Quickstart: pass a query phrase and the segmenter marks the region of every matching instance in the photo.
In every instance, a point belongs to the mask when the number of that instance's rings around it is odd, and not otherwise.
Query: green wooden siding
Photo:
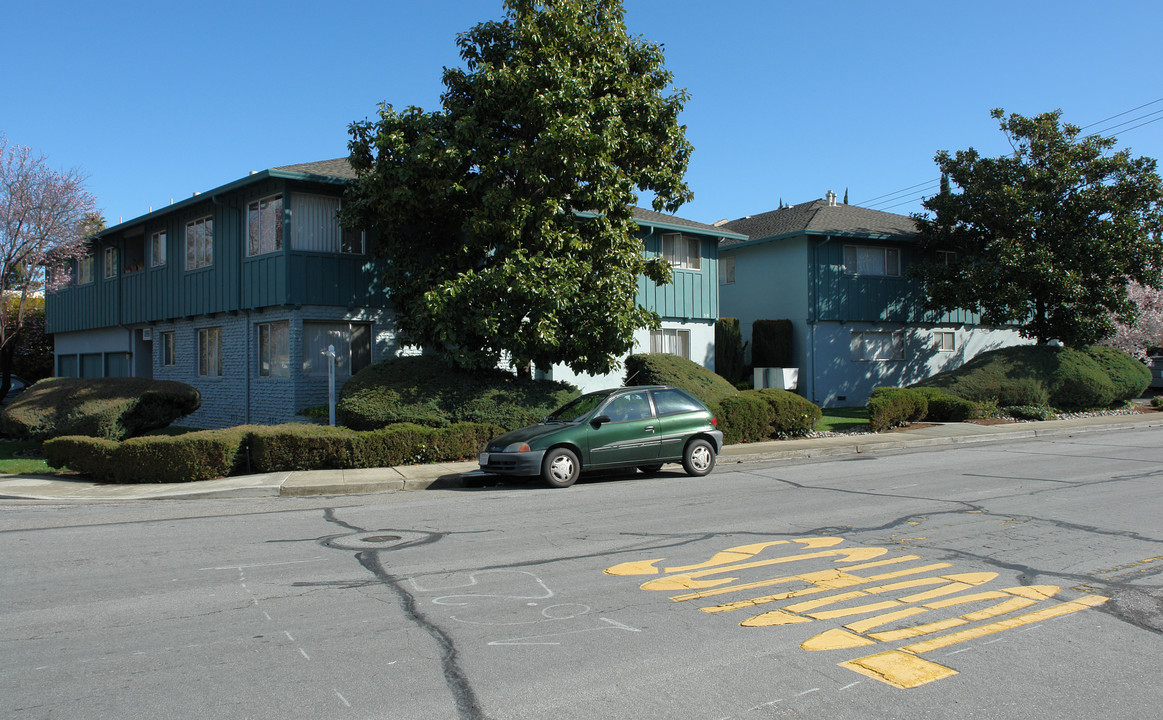
[[[639,276],[637,300],[640,304],[667,319],[718,319],[718,299],[717,240],[712,238],[700,238],[700,266],[698,270],[679,268],[672,268],[672,283],[665,285],[657,285],[644,276]],[[656,231],[644,236],[643,241],[647,257],[658,257],[661,253],[661,231]],[[692,232],[685,232],[688,237],[701,237]]]
[[[826,241],[814,241],[815,264],[813,268],[814,316],[818,321],[969,324],[977,324],[980,318],[974,313],[963,310],[941,313],[925,310],[925,296],[922,284],[907,277],[908,264],[916,261],[915,249],[907,244],[885,241],[848,239],[836,237]],[[901,254],[901,277],[888,277],[847,274],[844,269],[844,245],[898,248]]]
[[[386,307],[387,302],[368,256],[317,252],[294,252],[289,249],[289,223],[285,221],[283,250],[247,258],[245,227],[247,202],[281,192],[285,198],[293,191],[336,193],[335,187],[270,179],[184,207],[173,212],[149,215],[139,225],[129,224],[120,232],[103,236],[95,248],[94,282],[52,292],[47,304],[48,332],[69,332],[279,306],[315,304],[348,307]],[[186,222],[209,216],[214,220],[213,263],[208,267],[186,270]],[[119,267],[116,278],[104,279],[104,247],[117,247],[119,260],[140,260],[143,267],[130,273]],[[166,231],[166,265],[152,268],[149,245],[153,232]]]

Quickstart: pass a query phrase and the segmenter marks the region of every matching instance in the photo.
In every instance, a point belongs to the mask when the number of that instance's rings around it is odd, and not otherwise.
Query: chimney
[[[835,191],[829,190],[826,195],[827,206],[832,207],[836,207],[836,199],[837,197]]]

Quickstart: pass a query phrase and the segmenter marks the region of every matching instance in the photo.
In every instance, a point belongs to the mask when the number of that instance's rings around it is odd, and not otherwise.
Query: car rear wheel
[[[651,474],[659,472],[664,464],[658,463],[657,464],[641,465],[637,466],[638,470],[644,473]]]
[[[580,474],[580,463],[576,455],[567,448],[555,448],[546,453],[542,466],[542,478],[545,483],[554,488],[563,488],[571,486],[577,479]]]
[[[709,474],[714,467],[716,457],[714,447],[705,439],[695,439],[688,443],[684,451],[682,463],[686,473],[691,476],[700,477]]]

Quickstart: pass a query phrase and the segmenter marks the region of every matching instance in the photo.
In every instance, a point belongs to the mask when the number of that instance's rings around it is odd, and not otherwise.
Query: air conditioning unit
[[[142,341],[152,341],[152,327],[147,327],[141,329],[142,335]]]

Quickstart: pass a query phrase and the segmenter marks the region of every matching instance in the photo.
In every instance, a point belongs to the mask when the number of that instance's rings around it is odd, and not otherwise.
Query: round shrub
[[[625,362],[626,373],[624,384],[628,386],[659,385],[671,385],[687,391],[709,407],[717,406],[724,398],[737,394],[738,390],[722,377],[695,362],[673,355],[659,353],[630,355]]]
[[[201,397],[196,389],[183,383],[142,378],[50,378],[32,385],[0,412],[0,429],[7,434],[43,441],[54,437],[75,435],[119,440],[165,426],[201,407]]]
[[[822,412],[819,407],[795,393],[781,389],[768,388],[759,390],[747,391],[756,393],[774,408],[774,417],[772,421],[772,437],[792,437],[805,435],[814,430],[822,418]]]
[[[1151,370],[1140,361],[1124,351],[1109,346],[1091,346],[1084,351],[1104,369],[1114,387],[1115,402],[1137,398],[1145,392],[1151,381]]]
[[[914,422],[925,418],[928,410],[928,401],[925,394],[914,389],[905,388],[881,387],[873,390],[867,404],[870,425],[873,431],[878,432]]]
[[[1049,404],[1050,396],[1043,383],[1036,378],[1029,377],[1009,379],[1002,383],[998,390],[997,399],[1000,406],[1045,406]]]
[[[724,443],[731,444],[757,442],[769,439],[773,431],[772,424],[775,414],[775,409],[769,402],[752,391],[748,391],[723,399],[715,411],[719,428],[724,434]]]
[[[975,403],[937,388],[925,387],[910,388],[925,397],[927,404],[926,419],[938,422],[961,422],[976,416],[978,407]]]

